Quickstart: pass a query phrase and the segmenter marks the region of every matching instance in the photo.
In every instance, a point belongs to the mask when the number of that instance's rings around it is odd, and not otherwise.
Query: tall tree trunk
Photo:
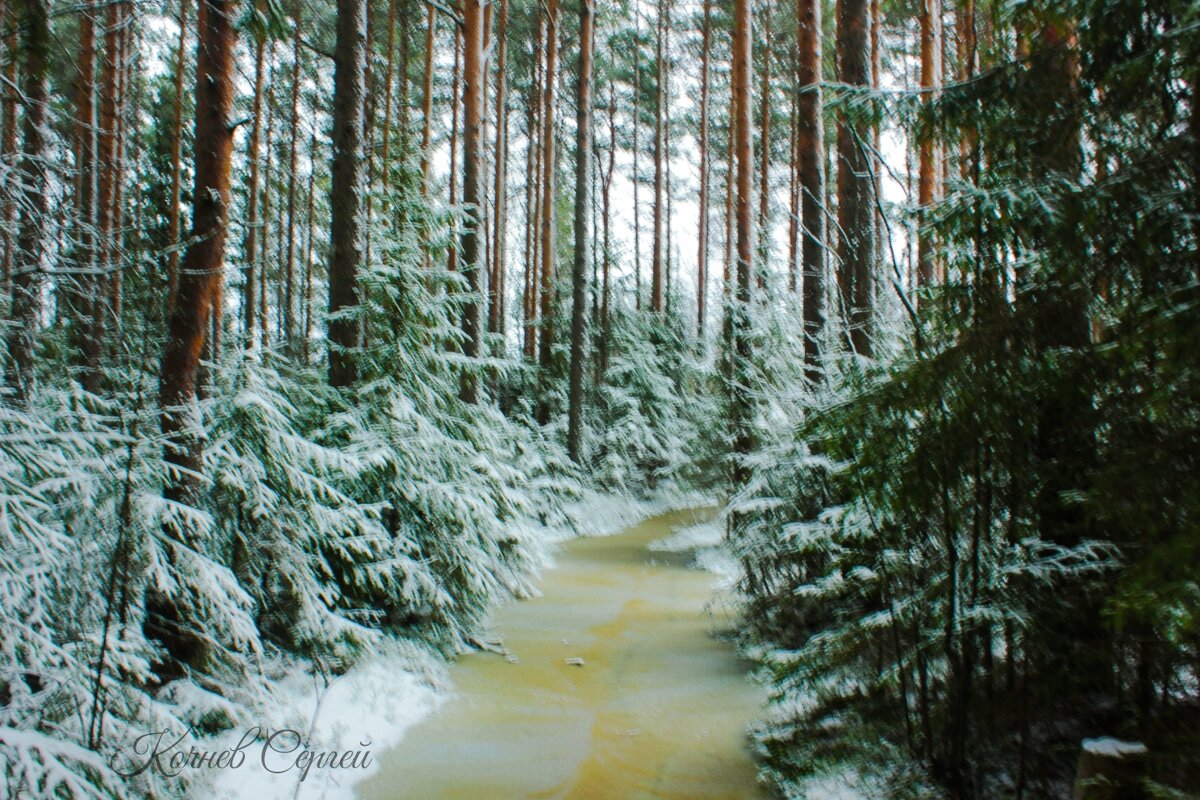
[[[603,385],[609,359],[611,326],[610,322],[612,249],[611,244],[611,190],[615,167],[617,144],[616,112],[617,98],[615,81],[609,80],[609,121],[608,161],[602,187],[603,255],[603,263],[599,342],[595,383],[597,388]]]
[[[484,61],[484,23],[483,0],[464,0],[463,5],[463,139],[463,202],[466,209],[466,221],[461,238],[462,270],[467,280],[470,296],[463,304],[464,355],[469,359],[476,359],[481,355],[483,335],[482,314],[486,286],[483,256],[480,239],[484,221],[483,170],[482,156],[483,146],[484,87],[487,72]],[[472,367],[468,367],[461,384],[461,397],[465,402],[474,403],[478,397],[478,381]]]
[[[46,0],[23,0],[21,51],[24,59],[21,89],[24,95],[23,150],[21,160],[22,192],[17,251],[13,260],[11,317],[13,322],[8,343],[12,365],[5,375],[18,403],[27,404],[34,384],[34,352],[41,315],[41,297],[44,272],[46,218],[49,212],[45,163],[45,139],[48,95],[47,78],[50,44],[49,10]]]
[[[797,138],[798,134],[796,93],[792,92],[789,111],[788,204],[788,226],[787,230],[788,252],[787,270],[788,274],[788,291],[794,295],[799,287],[798,262],[799,234],[799,200],[797,158]],[[795,58],[793,56],[793,81],[794,77]]]
[[[100,78],[97,147],[97,181],[96,212],[97,219],[96,256],[97,282],[92,298],[91,338],[98,350],[94,357],[97,363],[102,345],[109,338],[108,325],[114,318],[113,291],[119,266],[117,252],[117,231],[118,185],[121,179],[118,167],[119,105],[121,60],[122,2],[111,2],[106,8]]]
[[[264,143],[266,153],[262,191],[260,201],[261,210],[258,227],[260,231],[259,251],[258,312],[260,327],[261,348],[266,351],[270,342],[268,288],[268,268],[270,264],[271,240],[271,215],[272,179],[274,160],[274,150],[271,146],[275,119],[274,96],[275,67],[273,63],[274,51],[273,43],[268,42],[266,56],[271,69],[264,100],[266,106],[267,120]]]
[[[546,0],[546,53],[543,104],[542,159],[543,165],[541,227],[541,255],[542,261],[540,303],[539,361],[541,382],[537,416],[540,425],[548,424],[550,415],[549,388],[552,367],[554,331],[553,322],[554,307],[555,237],[555,116],[554,109],[559,29],[558,0]]]
[[[180,30],[175,69],[175,91],[171,148],[171,185],[170,206],[168,210],[168,238],[170,249],[167,266],[169,290],[168,303],[172,304],[177,291],[180,256],[179,244],[181,221],[182,170],[183,120],[183,106],[184,78],[186,70],[186,51],[188,35],[189,0],[180,0],[179,11],[179,22]],[[261,88],[261,80],[257,84],[256,101]],[[258,64],[260,70],[261,58]]]
[[[250,171],[247,204],[247,222],[243,256],[246,262],[246,275],[243,287],[243,305],[244,333],[248,347],[253,347],[256,341],[256,320],[257,288],[256,279],[262,279],[257,246],[258,227],[260,146],[264,73],[264,41],[260,37],[255,44],[255,73],[251,130],[248,156]]]
[[[588,210],[591,186],[592,119],[593,109],[592,84],[594,37],[594,7],[591,0],[580,0],[580,52],[577,73],[577,106],[574,221],[574,249],[572,291],[572,318],[570,352],[568,420],[568,452],[571,459],[579,464],[581,455],[584,355],[585,298],[590,237]]]
[[[642,281],[640,235],[641,225],[639,192],[640,184],[640,147],[639,140],[641,109],[641,27],[640,0],[634,0],[632,6],[635,19],[634,74],[632,92],[632,165],[633,187],[634,265],[635,289],[635,309],[640,310],[642,302]]]
[[[449,171],[448,177],[449,185],[449,205],[453,207],[458,204],[458,172],[460,97],[462,78],[462,28],[456,27],[454,31],[454,62],[452,78]],[[451,247],[448,256],[448,269],[452,272],[456,271],[460,247]]]
[[[203,0],[198,25],[199,40],[196,77],[195,172],[193,195],[193,217],[188,246],[181,265],[176,302],[170,313],[160,376],[161,427],[167,443],[166,460],[178,468],[165,490],[166,498],[193,505],[198,501],[199,474],[202,467],[201,442],[195,435],[192,405],[197,393],[197,372],[222,274],[229,208],[233,137],[232,125],[236,3],[229,0]]]
[[[359,273],[363,257],[363,238],[362,199],[364,192],[364,150],[366,67],[366,0],[337,0],[337,31],[334,80],[332,181],[330,198],[332,251],[329,269],[329,383],[335,387],[348,387],[358,379],[357,353],[362,341],[361,323],[355,316],[360,300]]]
[[[699,143],[700,155],[700,171],[698,230],[697,293],[697,339],[703,341],[706,318],[706,303],[708,287],[709,215],[709,101],[712,0],[704,0],[701,36],[701,82]]]
[[[757,266],[755,278],[758,288],[765,289],[769,255],[771,247],[769,217],[770,189],[771,135],[771,73],[772,51],[772,8],[769,0],[764,3],[764,42],[762,62],[763,66],[760,102],[760,154],[758,228],[760,262]]]
[[[490,255],[491,259],[488,328],[491,333],[504,333],[506,286],[507,165],[508,153],[507,80],[508,0],[500,0],[497,24],[497,60],[495,122],[496,128],[494,154],[495,159],[493,224],[494,238]]]
[[[425,36],[423,104],[422,151],[422,195],[427,197],[429,190],[431,163],[431,137],[433,93],[433,66],[437,18],[433,4],[428,6],[426,32]]]
[[[101,285],[97,272],[96,249],[97,168],[96,161],[97,139],[97,121],[95,98],[95,59],[96,51],[94,9],[85,7],[80,17],[80,80],[77,92],[76,112],[79,126],[77,211],[79,223],[79,242],[78,263],[81,273],[68,295],[71,306],[71,318],[76,339],[74,348],[81,371],[81,383],[87,391],[95,392],[100,388],[102,343],[92,322]]]
[[[536,357],[536,305],[535,301],[538,269],[538,247],[540,228],[540,176],[541,154],[540,140],[541,122],[541,76],[537,58],[532,65],[532,82],[528,98],[526,163],[527,167],[525,180],[526,198],[526,237],[522,316],[523,324],[523,354],[531,363]],[[534,52],[541,52],[542,23],[540,16],[536,21]]]
[[[822,70],[822,13],[821,0],[797,0],[798,83],[800,91],[797,97],[797,159],[802,227],[801,255],[803,284],[802,295],[806,376],[813,382],[820,380],[820,337],[824,324],[825,265],[824,206],[825,191],[823,126],[821,86]]]
[[[664,201],[663,192],[664,158],[664,123],[665,107],[664,85],[666,81],[666,71],[664,48],[664,31],[668,0],[658,0],[655,55],[656,61],[656,74],[654,164],[654,188],[651,293],[651,312],[662,312],[664,307],[663,242],[663,211]]]
[[[0,162],[7,167],[17,156],[18,63],[20,56],[18,38],[19,26],[17,22],[20,17],[13,5],[13,0],[5,4],[5,14],[0,19],[6,30],[3,70],[4,85],[2,93],[3,125],[0,129]],[[0,224],[3,240],[0,256],[0,278],[3,282],[3,291],[7,294],[11,280],[14,252],[12,231],[17,205],[14,201],[14,192],[12,186],[5,186],[0,201]],[[90,117],[94,128],[94,110]]]
[[[918,285],[927,286],[940,281],[934,256],[931,236],[926,226],[928,210],[936,200],[938,187],[934,137],[927,133],[920,137],[918,144],[919,151],[918,198]],[[928,104],[932,102],[937,88],[942,53],[940,0],[920,0],[920,49],[922,102]]]
[[[282,318],[283,338],[287,352],[293,357],[296,336],[295,263],[297,216],[297,197],[298,141],[300,129],[301,39],[302,22],[301,15],[302,4],[297,2],[294,9],[294,26],[290,96],[289,145],[287,187],[287,209],[286,254],[283,265],[285,286]]]
[[[838,221],[842,234],[839,240],[839,283],[853,350],[860,355],[871,355],[871,272],[874,261],[874,215],[872,199],[873,185],[867,151],[870,135],[870,125],[843,112],[838,113]],[[840,82],[847,87],[864,89],[870,87],[869,35],[870,25],[869,0],[840,0],[840,16],[838,20],[839,68]]]
[[[732,389],[732,421],[734,444],[732,480],[735,491],[744,485],[749,476],[749,467],[746,460],[753,448],[752,409],[748,379],[752,354],[750,323],[753,263],[752,175],[754,170],[752,144],[752,21],[751,0],[735,0],[733,25],[732,104],[733,133],[736,167],[736,279],[737,283],[736,296],[731,304],[730,328],[734,350],[734,377]]]

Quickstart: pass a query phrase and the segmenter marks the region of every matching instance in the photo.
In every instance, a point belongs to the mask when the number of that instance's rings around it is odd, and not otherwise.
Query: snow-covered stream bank
[[[557,568],[542,577],[542,597],[505,606],[495,614],[495,627],[511,656],[482,652],[463,657],[452,669],[455,694],[429,719],[412,729],[398,748],[378,755],[379,771],[357,789],[364,800],[423,799],[611,798],[615,800],[725,798],[743,800],[767,796],[756,784],[756,768],[747,745],[746,726],[759,712],[763,692],[745,677],[746,666],[730,645],[709,635],[730,622],[724,607],[711,604],[714,575],[687,567],[693,554],[651,550],[649,545],[698,520],[696,512],[684,511],[657,516],[614,536],[572,540],[557,557]]]

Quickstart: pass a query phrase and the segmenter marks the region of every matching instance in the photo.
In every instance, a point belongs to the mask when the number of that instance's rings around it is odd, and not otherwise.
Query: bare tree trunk
[[[640,148],[639,143],[641,88],[641,27],[640,0],[634,0],[632,8],[635,18],[634,78],[632,93],[632,164],[633,186],[634,258],[635,290],[635,308],[640,311],[642,300],[642,282],[640,238],[641,223],[639,195],[640,181]]]
[[[467,280],[470,296],[463,305],[464,355],[469,359],[476,359],[481,355],[483,334],[482,312],[486,288],[483,255],[480,240],[484,217],[484,198],[482,190],[482,163],[484,100],[483,95],[486,72],[484,60],[484,23],[483,0],[463,0],[463,123],[463,198],[467,219],[461,238],[462,270]],[[469,366],[464,373],[461,388],[463,402],[475,403],[478,398],[478,380]]]
[[[940,282],[935,261],[931,236],[926,227],[927,213],[930,207],[936,200],[938,190],[934,138],[927,134],[921,137],[918,144],[919,151],[918,198],[918,285],[925,286]],[[940,0],[920,0],[920,46],[922,103],[931,104],[937,89],[942,50],[941,35]]]
[[[712,0],[704,0],[701,36],[701,84],[699,141],[700,157],[700,176],[699,199],[697,281],[697,339],[703,340],[706,318],[706,303],[708,286],[709,218],[709,142],[708,136],[709,120],[709,100]]]
[[[262,114],[262,98],[264,78],[264,42],[260,37],[255,44],[255,72],[252,119],[249,149],[250,178],[247,202],[247,222],[243,256],[246,262],[246,275],[243,290],[243,308],[244,330],[247,346],[252,348],[256,340],[256,320],[255,311],[257,302],[256,281],[259,271],[259,265],[257,242],[258,226],[260,142]]]
[[[298,141],[300,124],[301,36],[301,3],[297,3],[294,9],[294,26],[290,97],[289,146],[287,185],[287,207],[286,256],[283,264],[285,287],[282,315],[285,349],[293,358],[296,333],[295,318],[295,260],[297,216],[297,197]]]
[[[590,235],[588,213],[591,185],[592,118],[593,110],[592,83],[594,38],[594,7],[590,0],[580,0],[580,52],[577,73],[577,105],[574,224],[574,249],[572,291],[572,316],[569,385],[568,424],[568,453],[572,460],[579,464],[581,455],[584,355],[585,298]]]
[[[306,240],[304,262],[304,279],[303,296],[304,308],[302,334],[302,357],[305,364],[310,362],[310,345],[312,334],[312,280],[316,181],[317,138],[315,126],[310,137],[309,155],[310,167],[307,192],[306,227]]]
[[[274,84],[275,70],[272,63],[265,98],[267,121],[265,137],[265,148],[266,156],[262,191],[260,203],[261,209],[258,227],[261,232],[259,246],[259,263],[258,300],[261,346],[264,351],[269,347],[269,338],[268,269],[270,262],[270,210],[272,190],[272,174],[274,155],[274,149],[270,146],[273,140],[274,112]],[[274,48],[272,43],[267,43],[267,62],[273,62]]]
[[[820,0],[797,0],[798,69],[797,80],[800,89],[797,99],[797,167],[801,197],[802,240],[801,251],[803,281],[802,294],[806,375],[811,382],[820,380],[820,336],[824,326],[825,262],[824,209],[825,191],[823,125],[821,87],[822,69],[822,25]]]
[[[362,199],[364,192],[364,151],[366,68],[366,0],[337,0],[337,36],[334,81],[332,185],[330,199],[332,252],[329,269],[329,383],[335,387],[348,387],[358,380],[358,366],[355,358],[362,341],[361,321],[352,317],[360,300],[358,277],[363,257],[363,238]]]
[[[610,345],[611,264],[612,260],[611,239],[611,189],[615,166],[617,145],[616,108],[617,99],[615,81],[609,80],[609,142],[607,167],[602,189],[603,251],[603,266],[599,340],[595,385],[599,388],[603,383],[608,364]]]
[[[744,485],[749,476],[749,467],[745,460],[753,449],[752,410],[748,377],[752,355],[749,318],[752,295],[753,253],[752,178],[753,171],[752,130],[752,23],[751,0],[735,0],[733,25],[732,104],[733,138],[736,164],[737,280],[736,296],[730,305],[732,313],[729,323],[734,349],[734,379],[732,389],[732,421],[734,444],[732,480],[735,491]]]
[[[536,290],[539,259],[538,254],[540,207],[540,176],[541,154],[540,140],[541,120],[541,75],[536,58],[532,66],[532,84],[528,100],[526,161],[527,169],[525,181],[526,195],[526,237],[522,319],[523,323],[523,354],[532,362],[536,356]],[[536,22],[534,52],[541,52],[542,26],[540,17]]]
[[[46,0],[25,0],[21,19],[23,35],[20,48],[24,59],[21,89],[24,95],[23,152],[21,160],[22,188],[17,249],[11,274],[12,288],[11,316],[13,321],[8,344],[12,365],[5,375],[18,403],[27,404],[34,385],[34,352],[41,315],[41,297],[44,274],[45,226],[49,210],[45,166],[45,146],[46,112],[48,99],[47,78],[50,44],[49,12]]]
[[[448,177],[449,185],[449,205],[453,207],[458,203],[458,172],[460,98],[462,78],[462,30],[456,26],[454,33],[454,61],[452,81],[449,171]],[[448,256],[448,269],[452,272],[456,271],[460,247],[451,247]]]
[[[180,258],[179,243],[181,223],[183,118],[183,96],[186,67],[186,52],[188,33],[189,0],[180,0],[179,13],[180,32],[175,67],[175,91],[171,148],[172,169],[171,176],[171,194],[168,223],[168,241],[171,249],[168,258],[169,304],[173,304],[178,285],[178,273]]]
[[[770,189],[771,133],[771,73],[772,51],[772,8],[769,0],[764,3],[764,33],[763,66],[760,103],[760,158],[758,226],[760,263],[756,271],[756,283],[759,289],[766,289],[766,272],[769,260],[768,256],[771,247],[769,217]]]
[[[504,315],[506,264],[507,180],[508,138],[507,99],[507,46],[508,0],[500,0],[497,24],[497,63],[495,121],[496,129],[494,155],[495,159],[493,225],[494,231],[491,258],[488,328],[491,333],[504,333]]]
[[[873,186],[868,157],[869,124],[850,116],[843,110],[838,117],[838,220],[842,235],[839,240],[839,282],[853,349],[860,355],[871,355],[871,272],[874,261],[874,213],[872,199]],[[869,39],[870,20],[869,0],[840,0],[841,13],[838,22],[840,82],[849,87],[869,88],[870,84]]]
[[[539,423],[545,426],[549,421],[550,412],[548,392],[553,353],[554,276],[556,247],[555,242],[555,117],[554,108],[559,26],[558,13],[558,0],[546,0],[546,54],[543,103],[542,159],[543,165],[541,231],[541,255],[542,259],[540,305],[539,361],[541,373],[541,384],[537,415]]]
[[[0,163],[7,166],[17,155],[18,63],[19,59],[18,24],[19,15],[11,2],[6,4],[5,14],[0,19],[6,30],[3,72],[3,126],[0,130]],[[16,216],[16,205],[11,187],[5,187],[0,202],[0,225],[2,225],[3,249],[0,255],[0,278],[3,282],[3,291],[8,294],[13,264],[13,238],[11,233]],[[89,118],[92,122],[94,142],[94,109]]]
[[[799,287],[798,262],[799,230],[799,203],[797,157],[797,138],[798,134],[797,113],[797,97],[793,91],[789,109],[788,204],[788,226],[787,230],[788,252],[787,268],[788,276],[788,291],[794,295]],[[793,73],[795,64],[793,57]]]
[[[193,431],[193,403],[197,393],[197,372],[222,274],[229,213],[233,136],[231,122],[234,94],[233,74],[234,66],[236,3],[228,0],[203,0],[198,25],[199,41],[196,78],[195,167],[192,226],[188,246],[181,265],[177,297],[169,317],[167,341],[160,370],[160,403],[167,461],[179,468],[164,491],[168,499],[193,505],[198,501],[199,475],[202,468],[201,443]]]
[[[96,249],[97,203],[97,122],[95,96],[95,57],[96,51],[94,10],[86,7],[81,13],[79,34],[80,40],[80,82],[78,88],[76,110],[79,127],[79,138],[77,154],[78,183],[77,202],[79,251],[77,259],[81,274],[67,295],[71,304],[72,322],[75,329],[75,349],[81,371],[81,383],[87,391],[95,392],[100,388],[102,343],[93,324],[101,281],[97,273]],[[12,56],[15,65],[15,52]]]
[[[664,120],[665,108],[664,85],[666,81],[666,71],[664,48],[664,31],[667,0],[658,0],[656,27],[656,78],[654,164],[654,188],[651,293],[650,308],[652,312],[662,312],[664,307],[663,242],[663,213],[664,199],[663,195],[664,153]]]
[[[433,5],[429,5],[427,15],[427,23],[425,39],[423,104],[422,153],[422,194],[427,197],[429,189],[431,162],[431,138],[433,87],[433,64],[436,27],[436,13]]]

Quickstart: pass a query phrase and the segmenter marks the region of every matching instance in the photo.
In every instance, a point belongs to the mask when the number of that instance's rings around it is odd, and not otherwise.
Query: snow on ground
[[[343,675],[326,680],[294,668],[273,688],[277,705],[263,711],[265,717],[256,723],[272,731],[301,730],[308,738],[306,748],[314,752],[349,751],[359,754],[354,767],[330,768],[310,767],[302,782],[303,767],[295,762],[302,749],[287,753],[297,740],[292,734],[280,734],[277,747],[267,748],[263,738],[246,748],[244,761],[238,769],[208,770],[188,794],[197,800],[353,800],[353,786],[376,772],[378,755],[399,743],[410,728],[433,712],[446,698],[444,666],[433,656],[400,643],[359,663]],[[196,745],[213,749],[233,747],[246,731],[232,731]],[[369,758],[360,755],[369,750]]]
[[[658,551],[673,552],[695,551],[695,564],[700,568],[713,573],[720,577],[720,588],[731,588],[735,582],[738,574],[738,566],[733,556],[729,553],[724,541],[725,522],[723,517],[718,517],[713,520],[680,528],[667,537],[652,543],[649,549]]]
[[[547,542],[558,542],[582,536],[602,536],[618,533],[651,517],[676,510],[716,505],[716,501],[709,495],[690,491],[665,490],[645,499],[631,496],[589,491],[585,491],[582,497],[567,505],[565,512],[571,522],[570,526],[543,528],[543,534]]]

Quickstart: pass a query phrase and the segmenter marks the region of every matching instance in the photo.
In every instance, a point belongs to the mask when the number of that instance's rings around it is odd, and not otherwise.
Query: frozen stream
[[[541,582],[543,596],[503,607],[495,615],[495,628],[518,663],[487,651],[464,656],[451,670],[456,694],[434,716],[410,730],[397,750],[378,753],[379,772],[357,789],[363,800],[513,800],[520,798],[595,800],[682,800],[766,798],[757,784],[744,730],[757,713],[763,693],[745,677],[746,666],[727,643],[713,638],[709,632],[729,625],[725,612],[705,608],[715,584],[712,574],[687,568],[691,554],[651,552],[647,545],[696,520],[697,512],[685,511],[652,518],[619,534],[569,541]],[[583,659],[583,667],[570,664],[568,659]]]

